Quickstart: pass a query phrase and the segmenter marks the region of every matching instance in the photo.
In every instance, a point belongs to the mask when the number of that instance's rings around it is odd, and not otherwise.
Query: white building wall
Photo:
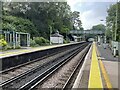
[[[62,44],[63,42],[63,38],[61,37],[50,37],[50,41],[55,44]]]
[[[63,44],[63,38],[61,37],[59,37],[59,43],[62,44]]]

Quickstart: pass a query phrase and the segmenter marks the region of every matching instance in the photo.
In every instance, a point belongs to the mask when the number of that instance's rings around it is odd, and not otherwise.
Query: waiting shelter
[[[50,42],[52,42],[54,44],[63,44],[63,36],[59,34],[59,31],[56,31],[56,33],[51,35],[50,38]]]
[[[30,45],[30,34],[28,33],[20,32],[10,31],[6,31],[0,30],[0,35],[1,33],[4,37],[7,43],[15,48],[17,46],[29,47]]]

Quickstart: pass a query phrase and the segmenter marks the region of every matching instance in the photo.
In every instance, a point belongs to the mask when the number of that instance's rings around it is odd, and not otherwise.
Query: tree
[[[115,30],[116,30],[116,41],[120,41],[120,1],[117,4],[114,4],[110,6],[109,9],[107,10],[108,16],[106,17],[106,21],[107,21],[107,27],[108,27],[110,33],[111,32],[113,36],[113,38],[115,38]],[[117,24],[116,21],[117,21]],[[117,17],[116,16],[117,15]],[[117,27],[116,27],[117,26]],[[117,28],[117,29],[116,29]]]
[[[117,8],[118,8],[117,11],[117,41],[119,41],[120,43],[120,1],[116,4],[118,5]]]
[[[12,31],[23,32],[30,33],[32,38],[37,35],[37,32],[35,27],[33,23],[27,19],[19,18],[21,17],[9,16],[3,16],[2,19],[2,24],[1,22],[2,26],[2,30],[8,31],[6,30]]]
[[[34,25],[37,29],[37,33],[38,35],[36,36],[42,36],[46,38],[49,38],[50,28],[51,26],[51,31],[54,32],[57,28],[57,30],[62,31],[61,28],[62,30],[64,26],[68,28],[70,31],[72,28],[71,19],[68,18],[71,18],[71,13],[70,6],[66,3],[68,2],[23,2],[25,3],[21,2],[12,2],[10,3],[3,3],[3,14],[7,16],[11,15],[16,17],[20,17],[24,19],[29,19]],[[60,33],[62,33],[61,31]]]
[[[106,29],[105,30],[105,25],[101,24],[99,24],[94,26],[93,25],[92,30],[98,30],[105,31]]]
[[[50,33],[55,32],[57,30],[59,30],[60,34],[63,34],[65,38],[68,34],[69,30],[70,30],[74,27],[71,26],[75,26],[75,29],[82,29],[81,26],[81,21],[79,17],[79,15],[80,13],[76,11],[74,12],[71,11],[70,6],[66,3],[68,2],[10,2],[8,3],[4,2],[3,4],[2,13],[3,11],[3,16],[11,16],[24,19],[30,21],[36,29],[35,31],[31,31],[34,32],[36,33],[31,33],[32,32],[29,30],[23,30],[32,34],[33,35],[31,36],[39,37],[43,37],[47,39],[49,39]],[[15,24],[11,22],[10,21],[10,26],[12,29],[12,30],[17,28],[17,29],[21,30],[21,28],[19,28],[21,24],[17,26],[19,27],[14,26]],[[23,22],[22,26],[27,28],[30,25],[26,26]],[[9,26],[9,23],[5,23],[6,25],[4,26]]]
[[[73,29],[80,29],[81,27],[80,12],[76,11],[75,10],[72,14],[73,24]]]

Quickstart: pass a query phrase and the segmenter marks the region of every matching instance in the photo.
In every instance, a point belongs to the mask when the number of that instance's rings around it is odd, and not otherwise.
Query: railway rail
[[[83,62],[88,50],[89,50],[90,45],[86,47],[84,51],[83,51],[81,55],[80,60],[75,60],[77,61],[76,64],[72,64],[75,66],[71,66],[71,68],[66,71],[68,72],[63,75],[65,77],[62,77],[62,79],[61,84],[58,80],[58,83],[54,86],[56,86],[59,82],[60,86],[58,84],[57,88],[61,88],[62,90],[71,89],[73,85],[77,75],[81,67]],[[50,79],[50,81],[46,78],[50,78],[48,77],[51,76],[49,75],[54,76],[50,74],[53,74],[55,74],[56,71],[59,73],[59,71],[57,71],[57,70],[63,66],[67,65],[65,64],[70,62],[69,61],[71,61],[71,59],[75,56],[76,56],[77,53],[78,55],[79,50],[76,52],[71,56],[69,57],[71,58],[67,58],[68,61],[66,62],[62,62],[64,63],[62,64],[55,69],[55,70],[51,71],[52,72],[48,74],[43,78],[36,83],[34,84],[36,85],[30,86],[32,87],[28,89],[31,90],[35,90],[33,89],[38,90],[41,88],[45,88],[43,87],[45,86],[41,87],[44,82],[47,82],[47,81],[52,83]],[[51,88],[55,88],[57,87],[53,87]],[[49,83],[45,84],[47,85]],[[75,61],[74,58],[73,60]],[[53,77],[51,77],[53,78],[55,77]]]
[[[31,69],[32,69],[37,66],[40,65],[44,65],[42,64],[47,63],[51,61],[51,59],[54,59],[62,55],[63,55],[73,49],[67,48],[66,49],[65,53],[64,50],[59,51],[49,55],[45,56],[41,58],[39,58],[35,60],[25,63],[21,65],[19,65],[15,67],[5,70],[1,72],[2,82],[0,84],[2,83],[2,84],[7,82],[13,80],[13,77],[15,80],[15,77],[19,77],[20,75],[24,75],[25,72],[30,70]],[[70,50],[67,50],[68,49]]]
[[[74,69],[72,70],[71,71],[70,77],[68,78],[66,82],[62,88],[62,90],[65,90],[69,88],[69,89],[72,88],[73,85],[77,76],[82,65],[84,61],[84,59],[89,49],[89,45],[88,47],[85,51],[80,58],[79,62],[78,63]]]
[[[60,57],[57,57],[50,61],[42,65],[39,65],[34,68],[31,69],[26,71],[24,74],[21,74],[17,76],[16,77],[6,81],[7,82],[5,82],[1,84],[0,83],[1,88],[2,86],[4,90],[5,89],[9,87],[10,88],[16,88],[20,90],[29,89],[34,87],[37,83],[39,81],[44,80],[42,79],[46,77],[47,76],[45,75],[50,76],[48,75],[47,74],[51,72],[51,73],[58,69],[59,68],[64,64],[70,60],[72,58],[79,52],[80,52],[80,51],[84,46],[84,48],[89,44],[87,43],[83,43],[85,44],[81,44],[81,45],[70,50],[63,53],[63,55],[62,53]],[[25,81],[27,82],[24,82]]]

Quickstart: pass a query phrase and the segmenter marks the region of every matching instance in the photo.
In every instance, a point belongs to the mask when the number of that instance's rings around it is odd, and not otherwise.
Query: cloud
[[[71,6],[71,10],[74,11],[76,10],[76,7],[74,7],[78,4],[76,3],[79,3],[79,7],[81,5],[79,0],[67,0],[67,3]]]
[[[103,22],[101,22],[99,21],[105,17],[101,16],[96,16],[96,15],[93,10],[88,10],[90,11],[87,11],[81,14],[81,17],[82,25],[84,28],[85,29],[91,29],[93,25],[101,24],[105,24],[104,20]]]
[[[103,19],[101,20],[105,20],[107,15],[107,9],[111,3],[112,4],[116,2],[82,2],[85,0],[80,1],[82,0],[69,0],[68,4],[71,6],[73,12],[74,11],[79,11],[80,12],[80,16],[82,23],[83,28],[86,29],[91,29],[93,25],[102,24],[106,25],[105,24],[105,21],[102,22],[99,20]]]
[[[69,2],[115,2],[120,1],[120,0],[98,0],[100,1],[96,0],[66,0]]]

